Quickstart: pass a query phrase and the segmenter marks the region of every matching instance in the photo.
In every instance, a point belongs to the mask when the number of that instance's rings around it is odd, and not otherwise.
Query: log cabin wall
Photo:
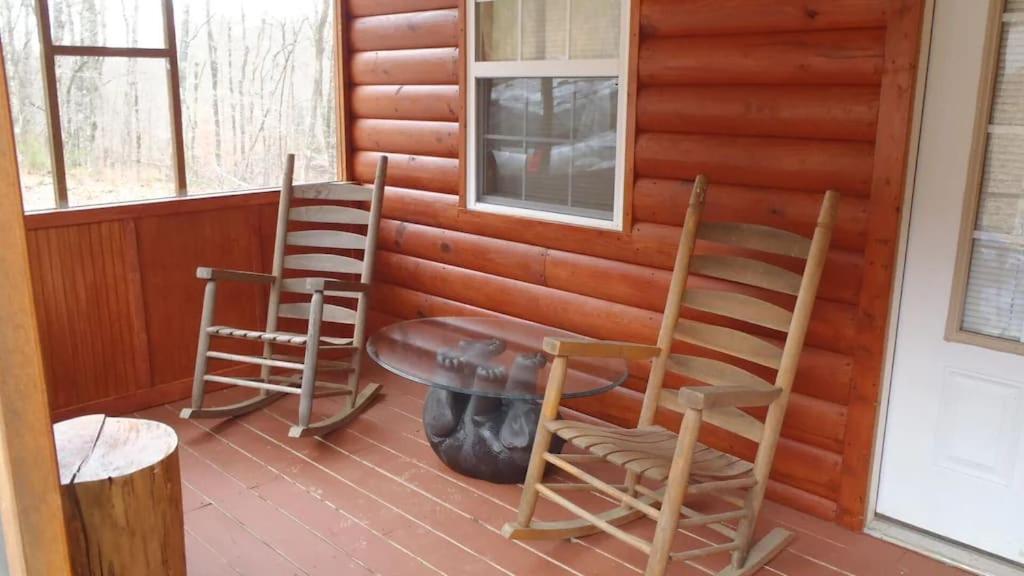
[[[595,337],[654,343],[692,178],[701,171],[712,179],[706,215],[775,225],[810,235],[822,191],[833,186],[843,193],[839,221],[774,468],[769,498],[858,529],[863,523],[906,162],[924,0],[634,0],[634,104],[627,201],[632,216],[626,233],[614,233],[468,211],[459,202],[464,183],[462,112],[464,9],[459,0],[345,0],[343,79],[349,86],[347,132],[349,177],[369,181],[380,153],[391,156],[373,307],[382,314],[397,318],[466,314],[514,316]],[[576,410],[627,426],[637,421],[647,366],[633,365],[627,386],[602,397],[576,402]],[[702,440],[750,458],[753,443],[711,430]],[[663,424],[678,425],[669,414],[662,414]]]

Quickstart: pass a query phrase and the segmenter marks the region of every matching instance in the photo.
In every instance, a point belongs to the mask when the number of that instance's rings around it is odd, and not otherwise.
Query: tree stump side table
[[[90,415],[54,424],[54,434],[60,472],[60,481],[73,570],[76,576],[116,574],[185,576],[184,526],[177,436],[171,428],[161,423],[146,420]]]

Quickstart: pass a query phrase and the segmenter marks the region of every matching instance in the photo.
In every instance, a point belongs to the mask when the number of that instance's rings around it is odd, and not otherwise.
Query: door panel
[[[1017,562],[1024,560],[1024,356],[945,340],[946,321],[953,290],[960,229],[968,180],[986,37],[996,31],[989,21],[988,3],[980,0],[936,0],[917,169],[886,424],[877,505],[878,514]],[[1024,146],[1014,148],[1012,155],[1024,162]]]

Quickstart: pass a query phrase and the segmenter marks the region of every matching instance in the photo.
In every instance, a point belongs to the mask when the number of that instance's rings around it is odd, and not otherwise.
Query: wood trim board
[[[28,258],[12,120],[3,61],[0,56],[0,247],[0,273],[4,278],[4,290],[0,290],[0,315],[5,325],[0,332],[0,519],[3,525],[9,571],[15,576],[43,576],[71,573],[57,470],[56,454],[51,425]]]
[[[886,344],[902,213],[914,115],[919,53],[924,23],[924,0],[889,0],[878,124],[874,152],[874,168],[871,185],[865,264],[856,322],[856,346],[853,382],[850,392],[837,515],[839,523],[851,529],[862,530],[865,522]]]

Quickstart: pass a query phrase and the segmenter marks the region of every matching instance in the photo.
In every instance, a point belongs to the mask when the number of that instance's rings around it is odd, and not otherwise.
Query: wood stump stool
[[[60,471],[60,480],[73,569],[75,576],[107,574],[181,576],[186,574],[182,501],[176,433],[163,423],[127,418],[111,418],[100,415],[92,415],[61,422],[53,426]]]

